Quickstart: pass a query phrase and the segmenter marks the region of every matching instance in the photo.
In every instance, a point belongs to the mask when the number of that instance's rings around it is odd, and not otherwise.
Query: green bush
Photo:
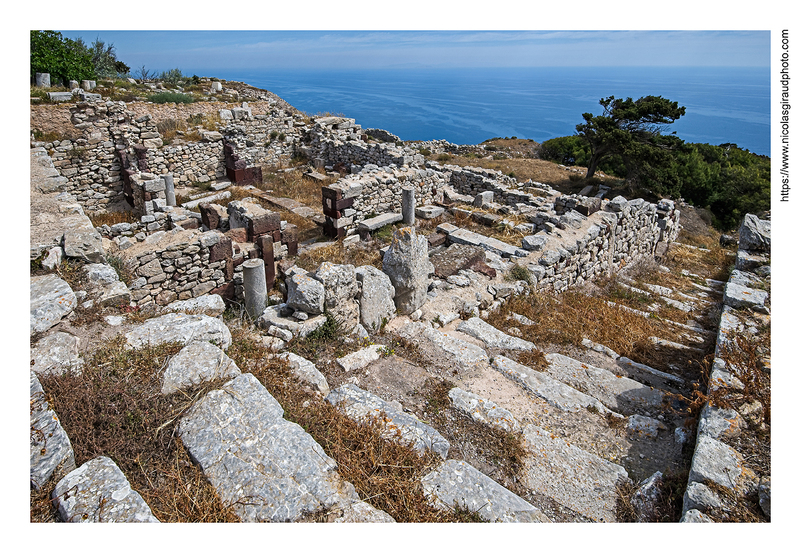
[[[167,92],[161,92],[149,96],[148,101],[159,104],[172,103],[180,103],[189,104],[194,101],[193,96],[179,93]]]

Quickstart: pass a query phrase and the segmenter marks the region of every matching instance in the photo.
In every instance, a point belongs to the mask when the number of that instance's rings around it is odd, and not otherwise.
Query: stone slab
[[[41,276],[35,276],[30,278],[30,333],[39,332],[44,332],[56,324],[63,318],[73,311],[77,304],[76,296],[66,281],[53,274],[48,274]]]
[[[617,484],[628,480],[627,471],[622,467],[568,443],[545,429],[532,425],[527,425],[522,432],[531,454],[525,460],[526,467],[523,476],[523,483],[534,493],[541,494],[597,522],[616,522]]]
[[[201,383],[219,378],[233,378],[242,373],[234,361],[227,356],[221,349],[207,341],[195,341],[190,343],[171,358],[162,376],[162,384],[161,393],[167,395]]]
[[[523,339],[509,335],[495,328],[478,317],[473,317],[460,323],[457,328],[458,331],[474,337],[485,343],[487,347],[504,349],[509,350],[517,350],[530,351],[537,348],[533,343]]]
[[[110,458],[102,456],[86,462],[59,481],[53,493],[53,497],[61,519],[66,522],[159,522],[139,493],[133,490],[124,474]]]
[[[79,338],[63,332],[52,332],[43,337],[31,350],[31,370],[39,374],[61,374],[71,369],[79,370],[83,364],[83,360],[79,356]]]
[[[483,519],[492,522],[551,522],[540,510],[499,484],[464,461],[450,459],[422,478],[423,493],[438,507],[453,509],[457,507],[478,513]]]
[[[358,226],[358,230],[361,231],[373,232],[387,225],[402,221],[402,214],[394,213],[385,213],[363,221]]]
[[[213,342],[225,350],[232,342],[231,333],[225,324],[218,319],[204,315],[193,315],[182,313],[169,313],[158,317],[151,319],[124,335],[128,346],[134,348],[142,347],[148,344],[153,345],[171,342],[179,342],[185,344],[195,341],[204,341]]]
[[[232,505],[243,522],[271,521],[276,522],[295,521],[304,515],[360,500],[352,486],[341,480],[336,469],[336,462],[326,454],[316,441],[298,425],[283,419],[283,409],[252,374],[244,373],[218,390],[211,391],[195,405],[179,425],[179,435],[194,461],[198,464],[225,504]]]
[[[481,397],[476,394],[455,387],[450,390],[448,395],[452,402],[454,407],[470,416],[473,420],[503,429],[510,432],[515,432],[519,431],[520,427],[518,422],[510,412],[491,401]]]
[[[662,402],[664,395],[660,390],[649,387],[629,378],[618,376],[611,372],[576,360],[560,354],[554,353],[545,356],[549,364],[545,372],[549,376],[571,386],[581,387],[586,394],[597,399],[610,409],[626,415],[636,413],[655,414],[660,413]]]
[[[385,424],[383,431],[384,437],[388,440],[399,438],[401,443],[405,443],[421,453],[429,449],[446,460],[450,444],[439,432],[410,414],[405,412],[396,405],[385,401],[377,396],[352,384],[344,384],[330,393],[326,398],[327,401],[341,410],[349,417],[355,420],[363,422],[369,418],[382,420]]]
[[[325,377],[316,367],[312,362],[294,353],[289,352],[278,355],[279,358],[286,360],[293,373],[300,379],[312,385],[316,391],[320,392],[323,396],[327,396],[330,391],[328,383]]]
[[[519,384],[529,393],[546,401],[551,405],[563,411],[574,412],[591,407],[603,414],[613,413],[598,400],[547,375],[503,356],[495,356],[492,360],[492,367],[511,380]]]
[[[40,490],[52,477],[59,478],[76,468],[73,449],[68,436],[61,425],[57,416],[46,401],[43,389],[35,373],[31,371],[30,376],[30,482],[33,489]]]

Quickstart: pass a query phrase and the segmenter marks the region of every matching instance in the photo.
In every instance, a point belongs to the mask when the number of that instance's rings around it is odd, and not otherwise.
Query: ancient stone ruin
[[[443,462],[421,481],[431,502],[443,508],[463,506],[494,522],[548,522],[546,512],[465,461],[448,458],[452,445],[439,431],[408,410],[353,381],[331,388],[325,375],[310,361],[283,349],[321,328],[332,315],[351,339],[368,339],[385,329],[418,345],[432,359],[446,359],[459,384],[448,392],[453,407],[477,422],[519,434],[532,452],[518,480],[525,489],[560,505],[579,520],[615,521],[617,486],[660,476],[688,442],[679,421],[662,410],[668,393],[691,386],[680,376],[654,369],[585,339],[586,358],[547,353],[545,371],[513,360],[518,353],[539,351],[536,344],[488,324],[485,319],[515,295],[533,291],[556,295],[646,261],[658,265],[680,232],[681,212],[675,202],[605,197],[607,192],[565,195],[540,182],[520,182],[495,170],[434,163],[387,131],[360,128],[352,118],[307,117],[269,97],[218,110],[220,127],[178,144],[166,144],[147,108],[85,95],[67,108],[78,138],[31,145],[31,258],[52,269],[67,258],[85,260],[89,288],[75,291],[55,273],[31,277],[31,334],[42,335],[31,353],[31,428],[49,440],[46,452],[31,434],[31,485],[38,490],[54,478],[60,518],[76,522],[100,500],[107,505],[103,521],[158,521],[112,460],[102,456],[76,467],[69,439],[46,400],[38,376],[82,366],[74,336],[57,330],[79,303],[94,302],[152,312],[154,317],[124,330],[129,348],[145,343],[179,341],[185,345],[164,370],[164,395],[216,377],[228,380],[183,415],[177,428],[183,444],[224,503],[234,505],[241,521],[293,521],[322,510],[336,510],[339,521],[394,522],[390,515],[373,507],[338,473],[336,463],[303,428],[285,419],[282,406],[251,373],[243,372],[225,355],[231,336],[221,316],[226,306],[240,306],[269,349],[286,361],[295,375],[349,417],[359,421],[378,416],[388,423],[386,439],[396,439],[422,452],[432,450]],[[301,269],[293,261],[320,243],[300,241],[298,228],[264,205],[263,168],[281,168],[300,155],[315,167],[308,177],[337,175],[336,182],[324,182],[317,206],[301,206],[314,218],[326,240],[353,247],[394,224],[391,242],[381,253],[382,268],[322,262],[313,270]],[[718,501],[708,482],[738,490],[748,487],[735,450],[715,440],[736,426],[737,413],[705,407],[684,502],[684,521],[703,520],[703,511]],[[769,223],[749,215],[742,230],[736,268],[729,282],[697,284],[706,296],[725,286],[718,347],[728,329],[744,325],[733,310],[748,309],[768,318],[768,295],[756,283],[769,275]],[[336,360],[343,371],[365,380],[382,356],[381,347],[374,344]],[[712,309],[713,301],[656,287],[639,292],[679,304],[696,313]],[[137,221],[94,227],[87,215],[122,209],[134,211]],[[518,246],[474,229],[508,224],[524,236]],[[207,184],[206,193],[177,205],[175,189],[191,184]],[[612,447],[649,453],[628,470]],[[220,205],[232,186],[245,187],[250,196]],[[132,275],[127,286],[109,265],[112,256]],[[715,359],[712,381],[730,379],[722,359]],[[501,387],[516,389],[520,402],[505,406]],[[613,422],[624,429],[605,446],[600,443]],[[690,338],[707,339],[700,328],[678,322]],[[418,222],[438,219],[433,232],[421,232]],[[423,146],[451,152],[456,146],[437,141]],[[520,417],[531,410],[541,414],[536,424]],[[595,440],[592,416],[605,421]],[[500,387],[487,386],[486,374],[500,379]],[[646,496],[637,513],[647,521]],[[506,277],[524,268],[526,279]],[[716,477],[735,471],[732,483]],[[650,479],[636,492],[645,497]],[[529,324],[516,314],[516,328]]]

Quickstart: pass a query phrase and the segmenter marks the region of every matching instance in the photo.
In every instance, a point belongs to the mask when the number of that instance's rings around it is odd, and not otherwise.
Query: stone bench
[[[366,240],[370,238],[371,234],[382,227],[402,221],[402,214],[396,213],[385,213],[363,221],[358,226],[358,231],[362,240]]]

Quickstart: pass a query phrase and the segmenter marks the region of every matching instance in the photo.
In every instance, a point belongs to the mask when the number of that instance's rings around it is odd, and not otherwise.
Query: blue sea
[[[220,78],[241,81],[273,92],[301,111],[311,114],[330,112],[353,118],[364,128],[382,128],[406,140],[444,139],[455,144],[477,144],[494,137],[518,137],[542,142],[551,138],[573,134],[584,113],[602,114],[599,98],[610,96],[639,98],[647,95],[662,96],[685,106],[686,114],[669,128],[685,141],[715,144],[732,143],[758,154],[770,155],[770,77],[768,68],[689,68],[619,67],[557,68],[532,68],[321,70],[279,70],[247,73],[219,71],[212,74]]]

